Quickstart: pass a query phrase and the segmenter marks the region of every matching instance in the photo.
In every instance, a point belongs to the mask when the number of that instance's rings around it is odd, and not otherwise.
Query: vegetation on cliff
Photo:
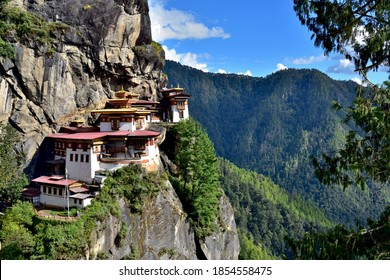
[[[218,229],[219,201],[219,197],[223,194],[219,182],[218,164],[213,144],[204,130],[198,122],[191,118],[187,120],[181,121],[170,130],[170,139],[165,141],[168,144],[163,144],[163,149],[170,145],[171,139],[175,143],[174,147],[170,147],[172,153],[170,155],[179,169],[177,175],[171,177],[173,184],[194,227],[198,237],[201,239]]]
[[[4,124],[0,123],[0,203],[11,203],[19,199],[21,195],[22,188],[28,185],[28,181],[22,170],[22,168],[24,161],[24,155],[15,151],[14,146],[18,144],[20,138],[18,132],[13,128],[9,125]]]
[[[80,211],[79,218],[67,222],[57,216],[67,216],[67,211],[58,211],[51,213],[52,217],[48,219],[38,216],[31,203],[18,202],[5,212],[5,215],[0,217],[0,239],[2,246],[0,253],[0,259],[82,259],[86,257],[92,232],[98,229],[100,223],[112,215],[119,218],[120,213],[118,201],[121,197],[127,201],[131,212],[138,213],[142,210],[143,201],[147,198],[153,196],[159,189],[164,187],[165,177],[154,173],[143,172],[139,166],[130,166],[118,170],[109,176],[105,182],[105,186],[89,207]],[[125,234],[122,229],[118,234],[117,243],[119,247]]]
[[[11,58],[15,58],[15,49],[13,44],[18,42],[29,46],[44,54],[50,54],[54,52],[55,38],[59,37],[67,28],[64,24],[52,22],[50,23],[36,15],[9,4],[10,0],[0,0],[0,56]]]

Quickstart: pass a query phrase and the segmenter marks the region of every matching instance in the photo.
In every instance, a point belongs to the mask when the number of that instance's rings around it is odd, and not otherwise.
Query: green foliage
[[[15,53],[13,45],[11,43],[4,41],[0,36],[0,56],[11,58],[15,56]]]
[[[257,245],[255,244],[252,236],[248,237],[245,233],[241,233],[239,234],[240,244],[240,250],[239,259],[244,260],[270,260],[275,259],[274,257],[270,255],[267,251],[263,249],[261,245]]]
[[[276,258],[291,257],[291,253],[286,245],[286,236],[300,238],[308,228],[313,227],[320,229],[329,228],[332,224],[325,216],[322,210],[318,209],[314,204],[297,195],[293,196],[267,178],[254,172],[239,168],[233,164],[226,160],[220,159],[221,184],[235,211],[235,219],[240,232],[241,250],[240,254],[241,258],[246,258],[253,257],[260,254],[268,259],[267,255]]]
[[[390,178],[390,105],[390,82],[386,81],[380,86],[371,84],[366,77],[369,70],[376,70],[381,66],[390,66],[390,47],[388,43],[390,36],[390,26],[389,21],[390,1],[359,0],[345,1],[320,1],[294,0],[294,8],[301,22],[313,32],[312,36],[315,40],[315,45],[320,46],[328,53],[334,51],[345,55],[347,59],[353,60],[356,70],[362,74],[368,84],[366,88],[359,87],[354,102],[346,111],[345,123],[351,122],[357,127],[350,130],[345,140],[345,145],[331,154],[324,153],[320,159],[313,157],[313,162],[316,169],[316,174],[320,181],[328,185],[337,184],[342,185],[344,189],[353,184],[358,185],[363,189],[372,181],[387,186]],[[354,259],[358,258],[379,259],[386,259],[390,258],[388,241],[389,227],[389,208],[386,209],[377,223],[370,222],[368,231],[361,227],[354,231],[348,231],[342,226],[338,226],[326,233],[308,232],[302,240],[290,242],[297,258],[318,259]],[[336,105],[337,109],[343,109],[344,106]],[[348,50],[351,45],[353,51]]]
[[[387,205],[390,192],[384,188],[380,189],[371,183],[365,191],[356,188],[351,188],[344,192],[340,187],[329,188],[320,183],[315,177],[315,169],[310,158],[311,154],[318,158],[322,154],[344,147],[346,137],[350,128],[349,124],[341,123],[348,112],[334,111],[332,107],[332,100],[344,107],[352,106],[357,84],[351,81],[346,82],[333,80],[317,70],[301,70],[291,69],[275,73],[264,78],[248,77],[240,75],[226,75],[207,73],[167,60],[164,71],[167,73],[172,84],[180,83],[192,96],[189,107],[192,116],[201,123],[214,143],[216,152],[220,156],[229,160],[240,167],[252,170],[271,178],[273,182],[295,195],[299,195],[307,201],[314,201],[317,207],[321,208],[329,219],[336,223],[341,223],[353,227],[356,219],[365,222],[368,217],[377,218]]]
[[[377,89],[369,101],[364,95],[364,91],[359,92],[357,97],[354,102],[354,106],[348,109],[347,113],[346,122],[352,120],[359,128],[359,130],[351,130],[347,136],[345,146],[334,155],[323,154],[321,159],[313,158],[313,161],[316,168],[316,174],[320,181],[327,185],[338,184],[345,187],[355,184],[364,189],[368,183],[372,180],[378,183],[387,184],[390,177],[390,117],[390,82],[385,82],[383,87]]]
[[[33,48],[38,49],[45,54],[49,54],[53,52],[53,49],[56,43],[55,38],[58,39],[64,33],[67,28],[64,24],[52,22],[50,24],[38,16],[32,13],[23,10],[8,3],[8,1],[2,1],[0,4],[0,56],[11,58],[15,58],[15,51],[13,45],[13,43],[19,42]]]
[[[84,257],[84,248],[86,248],[87,240],[84,236],[84,229],[82,221],[79,220],[75,222],[63,222],[47,221],[42,222],[36,227],[37,233],[34,237],[37,243],[36,250],[31,258],[62,260],[71,259],[80,259]]]
[[[163,61],[165,64],[165,52],[160,43],[153,41],[152,41],[151,45],[155,53],[159,55],[158,56],[162,62]]]
[[[219,183],[219,177],[218,166],[213,144],[199,123],[191,119],[179,122],[173,129],[173,137],[176,138],[175,162],[179,168],[179,176],[178,180],[173,179],[173,184],[176,188],[176,190],[193,225],[199,238],[203,238],[209,235],[217,229],[217,225],[219,213],[219,199],[222,194]]]
[[[129,232],[129,229],[125,223],[121,222],[120,230],[119,231],[114,241],[115,245],[119,248],[123,246],[124,245]]]
[[[36,215],[32,206],[30,203],[18,202],[11,209],[7,210],[4,216],[1,216],[1,225],[0,238],[2,246],[0,253],[0,259],[24,259],[34,253],[35,242],[33,234],[31,230],[33,227],[33,222]]]
[[[0,122],[0,202],[13,202],[19,199],[21,194],[22,189],[29,183],[25,175],[22,171],[22,167],[24,162],[24,155],[18,152],[13,147],[18,144],[20,138],[16,130],[11,127],[12,126],[1,124]]]
[[[1,222],[0,239],[2,243],[2,248],[0,252],[0,259],[79,259],[83,257],[83,251],[86,245],[86,240],[83,233],[83,225],[81,220],[71,223],[54,221],[40,220],[35,212],[31,203],[21,202],[17,202],[6,212],[4,217]]]
[[[344,227],[339,225],[331,229],[325,233],[312,230],[308,231],[302,239],[298,240],[290,239],[289,243],[294,252],[294,257],[298,259],[338,259],[342,260],[353,259],[368,259],[372,260],[381,259],[390,259],[390,243],[388,237],[390,233],[390,206],[382,214],[380,218],[375,222],[371,220],[367,221],[369,225],[368,229],[360,226],[355,230],[348,230]]]
[[[310,31],[313,32],[312,36],[315,46],[322,47],[327,55],[333,51],[343,54],[349,59],[353,60],[357,69],[365,74],[370,70],[376,70],[383,64],[389,67],[390,63],[390,49],[388,44],[390,31],[390,24],[389,19],[390,5],[389,1],[365,0],[320,1],[298,0],[294,0],[294,8],[302,24],[307,26]]]
[[[130,246],[130,254],[127,255],[122,258],[121,260],[136,260],[140,259],[140,253],[137,246],[134,246],[132,243]]]
[[[108,253],[103,251],[104,252],[99,252],[96,257],[96,260],[108,260],[109,258],[109,257]]]
[[[326,53],[333,51],[339,52],[355,62],[355,71],[360,71],[365,78],[368,71],[383,65],[390,66],[390,47],[388,43],[390,36],[390,26],[389,21],[390,5],[389,1],[356,0],[352,1],[312,1],[294,0],[294,8],[302,23],[307,26],[315,38],[315,44],[324,48]],[[339,184],[345,187],[355,184],[364,188],[369,181],[373,180],[380,183],[386,184],[390,175],[390,149],[389,126],[390,112],[389,108],[390,98],[390,84],[387,80],[381,87],[370,84],[367,88],[358,88],[356,97],[352,106],[347,109],[345,122],[353,122],[357,128],[350,131],[346,138],[345,146],[329,156],[326,152],[321,159],[314,158],[313,162],[316,168],[316,175],[325,184]],[[353,51],[351,54],[347,48],[352,45]],[[344,107],[337,105],[338,109]]]
[[[88,4],[87,4],[83,6],[83,11],[86,11],[92,8],[92,6]]]
[[[177,256],[177,252],[175,248],[170,248],[164,247],[159,250],[158,255],[160,258],[165,255],[168,255],[169,259],[172,259],[176,254]]]
[[[157,42],[153,41],[149,44],[138,45],[134,47],[133,46],[133,50],[140,58],[145,59],[154,63],[158,64],[161,68],[164,66],[165,62],[165,52],[161,45]]]
[[[156,174],[145,174],[139,166],[128,166],[115,172],[105,180],[105,185],[99,194],[86,209],[81,210],[80,218],[75,221],[66,222],[54,220],[40,219],[36,214],[31,204],[18,202],[1,217],[0,232],[0,239],[2,246],[0,253],[0,259],[85,259],[85,251],[88,247],[90,238],[93,231],[98,229],[99,224],[112,215],[119,218],[120,212],[118,200],[123,198],[130,202],[131,211],[140,212],[143,200],[157,191],[162,184],[162,178]],[[115,246],[122,247],[128,235],[128,228],[123,222],[115,240]],[[108,258],[107,253],[101,252],[97,258]]]
[[[129,206],[132,211],[136,213],[141,211],[143,206],[143,202],[146,196],[151,195],[157,193],[162,182],[160,182],[160,177],[156,174],[148,173],[142,170],[140,166],[135,165],[133,166],[127,166],[123,168],[116,170],[105,182],[105,184],[112,194],[116,193],[115,194],[125,198],[129,202]]]

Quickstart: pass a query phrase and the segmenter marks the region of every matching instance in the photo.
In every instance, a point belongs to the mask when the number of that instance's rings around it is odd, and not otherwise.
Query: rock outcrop
[[[206,237],[204,241],[200,241],[201,249],[205,255],[206,259],[212,259],[216,260],[220,259],[224,260],[233,259],[238,259],[239,251],[240,250],[238,238],[236,225],[234,217],[234,211],[227,197],[224,194],[220,199],[221,211],[220,209],[221,221],[223,225],[223,229],[219,232],[215,232],[210,236]]]
[[[239,249],[238,237],[234,220],[233,209],[225,196],[221,196],[221,215],[225,228],[212,234],[203,241],[197,241],[195,233],[187,218],[181,203],[168,180],[165,187],[152,199],[146,200],[141,214],[132,214],[124,201],[120,202],[121,218],[111,216],[103,223],[98,225],[98,229],[92,235],[91,242],[92,246],[85,257],[91,259],[101,254],[110,259],[133,258],[151,260],[165,259],[186,260],[195,260],[200,258],[213,259],[238,259]],[[124,240],[117,241],[122,227],[124,227]]]
[[[54,131],[59,125],[64,124],[74,115],[83,115],[88,117],[88,110],[98,107],[117,90],[121,87],[154,99],[158,96],[157,90],[164,81],[161,70],[164,62],[164,51],[152,43],[149,10],[147,0],[99,0],[95,1],[79,0],[53,0],[49,1],[37,0],[15,0],[10,3],[37,14],[47,20],[64,23],[68,27],[62,38],[57,38],[56,51],[50,56],[41,54],[38,50],[22,44],[16,44],[16,59],[0,59],[0,121],[8,121],[20,132],[22,140],[19,148],[26,154],[29,165],[25,172],[32,173],[34,168],[34,156],[37,157],[37,151],[45,136]]]

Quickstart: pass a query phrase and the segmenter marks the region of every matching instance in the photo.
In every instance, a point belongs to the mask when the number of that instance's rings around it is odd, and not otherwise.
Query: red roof
[[[82,132],[80,133],[57,133],[49,135],[46,137],[57,139],[65,139],[84,140],[91,140],[101,138],[106,136],[107,132]]]
[[[27,188],[22,191],[22,195],[26,196],[27,197],[35,197],[40,195],[40,189],[38,188]]]
[[[137,130],[132,132],[128,131],[101,132],[93,132],[71,133],[59,133],[48,135],[49,138],[59,139],[80,140],[92,140],[107,137],[156,137],[160,135],[161,133],[159,132],[147,130]]]
[[[73,184],[77,182],[76,180],[66,179],[63,178],[59,179],[58,177],[52,176],[53,177],[47,176],[42,176],[32,180],[32,182],[34,182],[44,184],[56,185],[65,186]]]

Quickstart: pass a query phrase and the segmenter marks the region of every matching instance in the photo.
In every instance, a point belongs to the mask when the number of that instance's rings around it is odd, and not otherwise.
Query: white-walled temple
[[[54,158],[48,162],[50,166],[50,176],[42,176],[31,180],[40,190],[39,203],[45,206],[62,208],[66,206],[82,208],[88,206],[104,179],[101,175],[105,171],[112,171],[130,164],[140,164],[145,167],[152,170],[158,167],[159,157],[158,139],[161,132],[148,129],[151,124],[157,124],[161,122],[178,122],[189,117],[188,108],[188,101],[189,95],[183,93],[184,89],[179,88],[162,89],[163,99],[159,102],[138,99],[138,95],[121,90],[115,93],[116,98],[107,100],[105,108],[91,111],[91,115],[98,120],[99,126],[82,126],[83,121],[74,121],[70,126],[61,128],[58,133],[52,134],[46,137],[53,143],[54,151]]]

